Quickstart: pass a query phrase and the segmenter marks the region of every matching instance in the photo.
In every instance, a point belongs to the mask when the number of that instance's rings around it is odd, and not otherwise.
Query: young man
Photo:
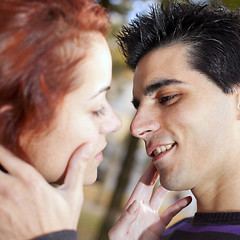
[[[117,36],[127,63],[134,71],[133,104],[137,111],[131,125],[131,131],[133,135],[144,140],[146,147],[146,151],[159,173],[162,186],[169,190],[191,190],[197,200],[197,212],[194,217],[183,220],[162,233],[157,233],[156,229],[152,231],[152,236],[145,239],[159,239],[160,235],[162,240],[182,240],[207,239],[226,240],[240,239],[240,173],[240,45],[240,13],[230,11],[223,7],[213,7],[194,4],[173,3],[166,5],[154,5],[147,15],[139,15],[127,26],[123,27],[122,32]],[[127,232],[131,231],[137,223],[144,220],[143,216],[133,219],[127,211],[118,224],[113,229],[112,236],[116,236],[117,228],[124,225],[124,221],[131,225]]]

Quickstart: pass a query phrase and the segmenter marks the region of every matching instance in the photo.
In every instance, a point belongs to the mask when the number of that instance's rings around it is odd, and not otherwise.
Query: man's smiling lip
[[[162,158],[173,150],[177,144],[175,143],[173,143],[171,148],[170,149],[155,156],[152,155],[152,162],[154,163],[161,159]]]
[[[173,145],[174,148],[174,145],[177,143],[175,142],[171,142],[173,143],[159,144],[160,143],[156,144],[149,144],[149,146],[147,146],[146,151],[149,157],[154,157],[154,153],[155,149],[157,149],[159,147],[171,145]]]

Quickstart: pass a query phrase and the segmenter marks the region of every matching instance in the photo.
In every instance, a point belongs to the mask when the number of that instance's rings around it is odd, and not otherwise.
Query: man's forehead
[[[140,92],[145,95],[150,92],[149,89],[154,88],[158,85],[158,88],[164,86],[172,84],[179,84],[184,78],[182,73],[184,72],[186,73],[193,70],[189,65],[189,47],[188,45],[179,43],[180,44],[175,44],[166,46],[152,50],[140,59],[137,65],[134,73],[133,84],[133,94],[139,93]]]

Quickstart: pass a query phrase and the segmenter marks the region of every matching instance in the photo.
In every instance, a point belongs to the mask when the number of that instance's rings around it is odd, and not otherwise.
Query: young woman
[[[106,146],[106,134],[120,129],[121,121],[106,100],[106,93],[110,89],[112,64],[110,52],[105,38],[108,22],[108,17],[104,9],[99,5],[88,0],[2,0],[0,7],[0,142],[5,148],[0,147],[0,163],[2,171],[0,171],[0,239],[77,239],[76,228],[80,213],[83,200],[82,186],[94,183],[97,176],[97,168],[103,159],[102,151]],[[121,223],[111,232],[111,238],[119,239],[119,232],[127,223],[123,221],[125,225]],[[48,184],[55,183],[62,184],[57,189]],[[155,175],[152,171],[146,174],[151,178]]]
[[[106,135],[119,129],[121,122],[106,100],[106,94],[110,87],[112,75],[112,66],[110,52],[104,36],[105,36],[108,24],[108,17],[104,9],[99,5],[87,0],[60,0],[56,1],[46,0],[2,0],[0,8],[0,105],[0,143],[32,166],[50,183],[64,183],[60,189],[54,189],[60,196],[52,205],[56,209],[58,200],[60,212],[52,220],[47,217],[42,230],[34,229],[34,237],[47,232],[62,229],[61,224],[66,229],[76,229],[80,209],[78,201],[73,203],[71,198],[65,207],[65,196],[63,190],[74,187],[77,193],[80,186],[94,183],[97,176],[97,167],[103,159],[102,151],[106,146]],[[11,180],[10,175],[15,176],[15,169],[21,168],[23,182],[27,182],[38,198],[45,206],[41,214],[45,215],[51,206],[46,204],[48,193],[41,193],[42,185],[31,175],[32,168],[25,169],[23,165],[14,164],[14,169],[7,164],[13,164],[15,160],[11,159],[6,162],[1,162],[2,167],[7,170],[10,174],[2,173],[6,188],[2,190],[1,195],[2,200],[8,194],[15,195],[16,184],[12,184],[11,189],[6,183]],[[17,209],[19,198],[13,203],[6,201],[4,205]],[[34,212],[27,203],[20,215],[24,216],[28,212]],[[23,236],[17,235],[16,239],[29,239],[32,235],[23,235],[28,232],[22,228]],[[70,222],[67,214],[73,212],[76,216]],[[84,172],[82,160],[88,156]],[[13,227],[7,224],[5,219],[5,223],[0,228]],[[55,221],[53,228],[48,222]],[[75,174],[67,172],[71,168]],[[86,145],[90,143],[92,145],[91,149]],[[81,176],[77,176],[80,170]],[[4,239],[12,239],[10,236]],[[85,155],[80,157],[79,153]],[[43,180],[41,184],[46,184]]]

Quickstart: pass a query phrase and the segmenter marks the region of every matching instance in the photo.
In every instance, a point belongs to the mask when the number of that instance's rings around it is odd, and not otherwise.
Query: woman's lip
[[[152,160],[153,164],[154,163],[162,158],[167,154],[171,152],[176,146],[176,144],[174,144],[174,146],[170,149],[158,155],[153,157]]]
[[[103,160],[103,153],[101,152],[99,153],[95,156],[95,159],[100,162]]]
[[[106,148],[107,144],[108,143],[106,143],[103,148],[101,148],[100,152],[95,156],[95,160],[99,161],[99,162],[103,161],[104,157],[103,158],[103,153],[102,153],[105,148]]]

